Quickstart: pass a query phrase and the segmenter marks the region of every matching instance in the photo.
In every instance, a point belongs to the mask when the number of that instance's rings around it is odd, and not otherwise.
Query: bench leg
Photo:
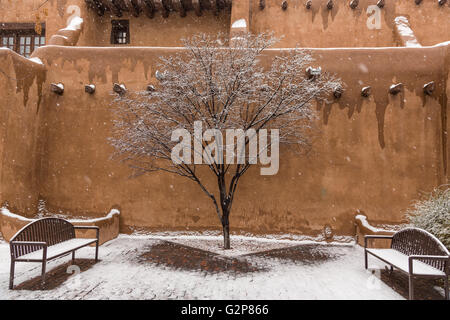
[[[364,250],[365,258],[365,269],[368,269],[368,255],[366,250]]]
[[[98,252],[99,242],[97,239],[96,244],[95,258],[95,262],[98,262]]]
[[[10,273],[9,289],[13,289],[14,276],[15,268],[15,261],[13,260],[11,260]]]
[[[72,262],[75,262],[75,251],[73,251],[72,254]]]
[[[46,265],[46,260],[43,260],[42,265],[41,280],[41,285],[43,286],[45,285],[45,281]]]
[[[413,278],[410,274],[409,279],[409,300],[414,300],[414,291]]]

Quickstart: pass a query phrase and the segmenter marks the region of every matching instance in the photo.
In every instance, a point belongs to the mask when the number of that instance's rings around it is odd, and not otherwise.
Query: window
[[[127,20],[112,20],[111,44],[129,44],[130,42],[129,21]]]
[[[35,48],[45,45],[45,24],[42,24],[41,34],[38,34],[35,30],[35,23],[0,23],[0,46],[8,48],[26,57],[30,57]]]
[[[3,36],[2,39],[2,47],[6,47],[12,50],[16,49],[15,48],[15,37],[11,36]]]

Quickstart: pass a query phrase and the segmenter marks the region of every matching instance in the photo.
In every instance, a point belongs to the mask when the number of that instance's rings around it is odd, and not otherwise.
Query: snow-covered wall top
[[[100,244],[115,238],[119,232],[119,221],[120,211],[117,209],[112,209],[106,216],[98,218],[74,219],[70,219],[70,217],[66,217],[59,215],[49,215],[52,217],[63,218],[69,218],[68,221],[74,225],[91,226],[95,226],[99,227],[99,232]],[[2,207],[0,210],[0,230],[4,240],[9,241],[15,234],[21,230],[28,224],[36,220],[36,219],[27,218],[11,212],[8,208]],[[75,232],[77,237],[86,238],[91,238],[95,236],[95,231],[91,230],[79,230]]]
[[[114,215],[120,215],[120,211],[116,209],[112,209],[105,217],[95,218],[72,219],[69,217],[64,217],[70,222],[74,224],[77,223],[95,223],[101,221],[107,220],[113,218]],[[27,222],[31,222],[37,220],[34,218],[27,218],[17,214],[13,213],[7,208],[6,207],[2,207],[1,209],[0,207],[0,213],[4,216],[22,221]],[[59,216],[57,217],[62,218],[64,218],[60,216]]]

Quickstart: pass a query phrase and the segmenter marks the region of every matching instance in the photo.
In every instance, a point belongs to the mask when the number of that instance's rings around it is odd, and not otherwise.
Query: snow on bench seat
[[[47,247],[47,259],[49,260],[58,256],[68,251],[80,248],[86,245],[96,242],[98,240],[94,239],[74,238],[69,240]],[[43,256],[43,249],[41,249],[21,256],[16,260],[42,260]]]
[[[409,263],[408,256],[396,250],[392,249],[367,249],[367,252],[381,259],[399,269],[407,273],[409,272]],[[413,274],[418,275],[444,276],[445,273],[427,264],[417,260],[413,260]]]

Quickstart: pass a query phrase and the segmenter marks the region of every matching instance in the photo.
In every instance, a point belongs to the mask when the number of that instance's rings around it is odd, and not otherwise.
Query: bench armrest
[[[437,260],[442,260],[447,262],[447,267],[450,260],[450,256],[446,256],[428,255],[410,255],[412,256],[408,256],[409,272],[411,274],[413,274],[413,261],[416,260],[422,259]]]
[[[97,226],[74,226],[75,229],[99,229],[99,227]]]
[[[42,242],[26,241],[12,241],[11,240],[10,245],[18,246],[23,245],[32,245],[43,246],[47,246],[47,244],[46,242]]]
[[[393,235],[365,235],[364,238],[364,248],[367,248],[367,240],[370,239],[392,239],[393,237]]]
[[[99,240],[99,230],[100,230],[98,226],[74,226],[74,229],[87,230],[91,229],[92,230],[96,230],[96,239]]]
[[[34,246],[39,246],[43,248],[43,260],[45,260],[47,255],[47,248],[48,246],[46,242],[42,242],[24,241],[11,241],[10,244],[10,250],[11,258],[14,259],[19,258],[15,256],[14,251],[15,253],[14,247],[25,246],[33,245]]]

